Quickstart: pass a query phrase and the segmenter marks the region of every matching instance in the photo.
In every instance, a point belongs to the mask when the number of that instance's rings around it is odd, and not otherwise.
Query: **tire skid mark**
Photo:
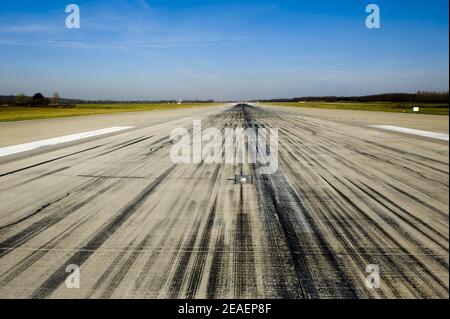
[[[397,149],[371,141],[367,140],[363,140],[363,142],[372,145],[376,146],[375,150],[381,151],[384,155],[383,157],[379,157],[369,153],[364,152],[358,149],[353,146],[353,136],[349,136],[348,135],[349,139],[339,139],[339,142],[335,142],[329,140],[325,141],[329,144],[331,144],[337,148],[341,147],[347,148],[355,152],[369,156],[377,159],[377,161],[386,162],[393,165],[398,165],[393,162],[386,159],[386,156],[396,162],[404,162],[405,164],[409,164],[413,163],[419,168],[423,169],[423,167],[442,173],[448,174],[448,171],[439,170],[434,166],[429,165],[424,162],[419,162],[411,159],[410,157],[408,158],[400,156],[398,154],[411,156],[427,161],[433,162],[444,165],[444,167],[448,167],[448,163],[426,157],[418,154],[412,153]],[[406,166],[402,165],[405,169],[416,173],[423,177],[428,179],[428,177]],[[282,129],[290,132],[290,136],[286,134],[288,138],[292,139],[292,135],[293,136],[297,135],[295,133],[286,129]],[[389,153],[383,152],[384,150],[388,150],[395,153],[397,155],[393,156]],[[333,130],[329,128],[330,131],[336,132],[336,134],[343,135],[343,133],[339,131]],[[325,151],[331,152],[331,148],[329,146]],[[439,181],[435,182],[448,186],[448,179],[446,185]],[[292,118],[286,118],[285,121],[292,121]],[[295,142],[299,142],[298,138]]]
[[[165,137],[160,139],[159,139],[150,145],[149,151],[145,154],[145,157],[148,157],[152,155],[160,150],[165,148],[167,146],[172,145],[172,142],[170,138]]]
[[[418,290],[418,286],[403,268],[404,265],[402,260],[395,256],[391,256],[380,243],[386,240],[378,234],[378,238],[366,230],[366,227],[359,222],[350,215],[344,215],[337,213],[346,227],[342,227],[341,230],[344,231],[346,237],[349,238],[351,243],[363,242],[364,240],[368,240],[372,249],[374,250],[370,250],[366,247],[363,247],[364,251],[369,253],[366,259],[366,265],[371,264],[381,265],[386,273],[386,268],[398,278],[401,278],[402,282],[408,284],[407,288],[410,294],[416,298],[425,298],[426,294]],[[400,298],[402,295],[400,290],[390,281],[385,283],[394,294],[396,298]],[[376,224],[371,220],[367,220],[371,225]],[[360,251],[355,251],[356,255],[361,255]],[[355,234],[361,234],[358,238]],[[345,211],[344,207],[341,211]]]
[[[0,231],[1,230],[17,225],[22,222],[31,218],[50,206],[55,204],[66,198],[71,194],[69,193],[64,194],[66,195],[61,196],[58,198],[43,205],[39,208],[33,212],[13,222],[6,225],[0,227]]]
[[[150,291],[152,290],[161,291],[163,286],[168,279],[171,270],[173,265],[176,265],[177,261],[177,253],[173,253],[171,257],[169,267],[165,267],[162,272],[160,278],[154,278],[144,287],[144,291]],[[160,256],[160,251],[156,251],[151,254],[149,259],[144,266],[138,277],[138,281],[136,283],[136,289],[140,289],[143,283],[143,280],[150,269],[154,264],[156,257]],[[176,245],[174,251],[177,252],[181,249],[187,232],[190,228],[186,227],[180,237],[181,238]],[[189,200],[186,209],[187,212],[196,212],[197,203],[196,201]],[[179,213],[175,209],[178,201],[182,198],[178,197],[172,205],[170,210],[171,215]],[[196,175],[199,170],[203,168],[203,164],[202,163],[195,166],[194,170],[190,177],[191,178]],[[163,236],[158,243],[157,247],[164,247],[167,241],[167,237]],[[174,217],[169,225],[168,229],[172,229],[176,225],[177,221]],[[192,187],[194,191],[199,184],[201,180],[197,179]],[[173,288],[172,293],[176,294]],[[175,281],[179,279],[176,277]],[[172,281],[170,284],[172,288]]]
[[[174,223],[173,221],[170,226],[166,226],[168,219],[162,219],[152,226],[152,227],[145,236],[143,240],[139,244],[133,251],[129,257],[125,264],[123,264],[119,271],[112,280],[112,283],[116,283],[116,286],[111,286],[111,283],[103,293],[101,298],[109,298],[114,292],[118,285],[123,279],[129,269],[133,265],[134,261],[138,258],[140,253],[144,250],[147,245],[152,239],[154,237],[154,233],[161,227],[171,227]],[[144,278],[147,273],[145,265],[143,269],[140,273],[135,281],[134,290],[138,290],[140,287]],[[148,211],[148,218],[151,218],[151,212],[157,207],[160,202],[158,199]],[[150,265],[149,261],[150,262],[154,262],[153,261],[151,256],[146,265]],[[105,272],[105,276],[112,273],[113,267],[110,272]],[[133,245],[129,245],[131,246],[125,250],[127,251],[133,248]],[[161,244],[161,240],[160,242],[154,247],[159,247]],[[155,255],[155,250],[150,254],[153,256]],[[178,202],[179,198],[175,201]],[[165,239],[165,236],[162,238]],[[160,252],[156,252],[158,254]]]
[[[148,243],[152,236],[152,234],[147,234],[143,240],[141,241],[136,249],[134,249],[130,255],[120,268],[114,275],[107,287],[105,291],[102,293],[101,298],[111,298],[111,297],[115,290],[120,284],[139,255]]]
[[[290,299],[295,298],[304,298],[304,294],[299,279],[296,275],[294,263],[291,253],[282,232],[278,218],[270,209],[263,209],[270,206],[269,199],[265,198],[258,192],[258,200],[262,214],[265,234],[265,243],[268,248],[266,252],[267,256],[266,259],[270,262],[264,267],[268,268],[269,266],[274,268],[265,280],[266,293],[274,298]],[[276,283],[275,288],[272,284]]]
[[[3,188],[0,189],[0,192],[5,190],[10,189],[21,186],[26,184],[40,179],[44,177],[50,176],[57,173],[61,172],[70,168],[72,167],[70,166],[64,166],[66,167],[59,168],[40,175],[26,180],[12,185],[8,185],[7,187]]]
[[[220,297],[222,292],[227,290],[225,274],[222,275],[223,271],[224,261],[224,257],[225,243],[224,234],[222,229],[221,229],[214,247],[211,265],[210,274],[209,272],[208,282],[206,290],[206,299],[214,299]]]
[[[263,176],[262,180],[257,181],[261,183],[260,188],[263,197],[267,197],[271,199],[273,212],[277,215],[291,253],[291,255],[298,278],[301,284],[304,298],[320,298],[320,293],[317,287],[316,279],[313,275],[310,263],[304,248],[308,243],[312,242],[316,243],[326,258],[326,261],[331,265],[330,269],[334,271],[341,282],[346,283],[351,283],[352,281],[348,275],[343,271],[337,258],[324,238],[320,230],[316,225],[310,213],[307,211],[302,202],[291,186],[285,185],[283,191],[286,192],[286,188],[292,199],[291,205],[295,202],[295,207],[286,207],[285,203],[279,202],[277,198],[277,190],[269,178]],[[343,289],[343,291],[333,291],[333,295],[345,298],[353,298],[357,297],[357,292],[350,289]],[[307,221],[308,227],[313,231],[305,233],[301,231],[301,223],[297,220],[296,215],[301,213]],[[335,284],[331,282],[324,286],[333,289]],[[308,238],[307,234],[312,234],[312,238]],[[328,281],[325,277],[320,279]],[[355,286],[350,284],[351,287]]]
[[[241,183],[239,186],[239,205],[237,217],[236,219],[234,245],[236,250],[234,263],[235,269],[235,298],[240,299],[253,295],[256,291],[256,282],[254,264],[252,233],[252,227],[246,211],[245,212],[243,197],[244,199],[243,191],[244,187]]]
[[[394,185],[388,182],[384,181],[379,181],[390,187],[402,194],[412,199],[423,206],[437,213],[443,217],[447,218],[447,215],[436,208],[425,202],[419,199],[400,189]],[[373,177],[366,174],[364,170],[357,168],[356,165],[352,165],[347,161],[341,160],[337,154],[333,153],[336,157],[334,159],[350,169],[350,168],[361,176],[365,177],[369,180],[373,178]],[[308,157],[308,161],[315,163],[315,164],[320,167],[325,171],[329,170],[319,161],[315,160],[312,156]],[[411,187],[411,185],[404,184],[405,187]],[[296,153],[300,156],[303,156],[299,153]],[[327,152],[331,152],[328,148]],[[304,153],[307,154],[307,152]]]
[[[188,237],[189,239],[187,244],[183,245],[183,251],[179,259],[178,264],[171,280],[169,294],[170,298],[178,298],[182,292],[181,289],[186,276],[186,271],[190,264],[193,250],[200,235],[200,228],[203,218],[203,214],[197,213],[194,221],[194,225]],[[187,295],[192,295],[194,289],[197,289],[199,283],[194,283],[193,280],[201,280],[200,276],[203,271],[204,265],[196,264],[197,268],[194,267],[194,272],[193,270],[194,277],[191,277]],[[205,197],[207,202],[210,199],[215,187],[221,166],[217,165],[210,180],[208,192]],[[213,203],[214,210],[209,210],[209,216],[212,215],[211,228],[213,225],[216,208],[214,202]],[[209,245],[209,240],[210,232],[205,240]],[[208,228],[208,222],[205,227],[206,231]],[[207,205],[202,205],[202,207],[207,207]],[[199,263],[202,260],[198,260]],[[203,163],[199,165],[200,167]]]
[[[433,159],[416,154],[405,152],[403,152],[404,153],[410,155],[416,155],[420,158],[424,160],[434,161],[433,160]],[[336,144],[336,149],[337,149],[344,144],[345,140],[343,141],[339,140],[339,145],[338,143],[334,143]],[[329,151],[331,150],[327,150],[324,146],[326,144],[322,143],[318,143],[323,145],[318,146],[322,149],[323,152]],[[445,165],[446,167],[449,164],[441,161],[437,161],[437,160],[434,162],[438,162]],[[402,153],[402,152],[403,151],[397,149],[391,148],[391,150]],[[310,154],[314,151],[311,149],[310,149],[306,152],[303,153]],[[292,136],[288,136],[286,135],[289,139],[290,140],[296,139]],[[365,176],[363,171],[359,171],[358,169],[357,173],[359,174],[363,174]],[[285,118],[287,119],[282,119],[285,121],[291,121],[291,118]],[[295,145],[292,144],[293,149],[296,151]],[[332,153],[336,156],[334,157],[339,157],[339,155],[335,153]],[[354,163],[352,163],[353,165],[348,167],[355,168]],[[327,170],[327,168],[323,166],[321,166],[322,169]],[[446,171],[442,171],[446,174],[444,175],[448,175],[448,172]],[[385,148],[385,145],[381,145],[381,148]],[[351,144],[351,140],[348,140],[349,144]],[[369,143],[369,141],[365,141],[363,142]],[[409,160],[405,158],[405,162]],[[344,160],[343,162],[342,160],[342,164],[345,164]],[[307,147],[306,145],[302,144],[303,146]],[[319,155],[316,153],[314,153],[314,155]],[[430,206],[426,208],[433,208],[431,207]],[[423,163],[417,163],[420,165]],[[374,177],[368,177],[369,179]],[[294,157],[292,153],[290,154]],[[318,164],[321,164],[317,162],[315,162]],[[400,209],[401,207],[397,205]],[[325,141],[328,142],[332,142],[330,141]],[[353,148],[352,148],[353,150],[355,149]],[[388,185],[391,186],[393,185]]]
[[[97,155],[96,156],[96,157],[105,155],[125,148],[139,143],[145,141],[155,136],[153,135],[152,134],[151,136],[140,138],[116,147],[107,151],[101,153]]]
[[[412,195],[408,192],[405,191],[390,183],[387,183],[388,187],[389,186],[398,192],[414,201],[424,207],[436,213],[441,217],[448,221],[448,215],[444,212],[431,205],[424,201]]]
[[[375,263],[382,266],[385,273],[387,268],[390,273],[394,273],[397,277],[402,279],[402,283],[407,283],[409,292],[416,298],[424,298],[425,295],[417,291],[417,286],[403,268],[404,264],[404,260],[402,260],[389,253],[388,248],[390,244],[386,242],[386,238],[378,234],[369,232],[367,226],[358,219],[354,218],[352,213],[342,213],[353,210],[340,203],[345,203],[348,205],[347,201],[341,197],[337,197],[333,194],[327,192],[328,196],[340,209],[336,210],[337,215],[335,220],[339,220],[342,224],[341,230],[354,246],[354,243],[363,243],[367,241],[375,251],[366,247],[361,247],[351,255],[354,256],[367,256],[366,265]],[[397,298],[401,298],[401,292],[389,281],[386,283]],[[367,222],[372,226],[377,224],[371,219],[366,217],[363,221]],[[384,248],[380,243],[385,243]],[[402,256],[408,257],[408,255],[402,254]],[[359,251],[360,248],[364,251]]]
[[[285,236],[281,228],[278,216],[274,213],[272,199],[264,195],[258,182],[255,182],[259,208],[261,212],[261,217],[264,227],[264,232],[265,236],[264,240],[265,244],[269,248],[266,252],[266,259],[269,263],[265,267],[269,269],[269,273],[265,275],[265,282],[266,294],[276,298],[305,298],[305,294],[303,290],[299,279],[296,273],[294,262],[292,258],[292,254],[289,247],[286,242]],[[259,181],[256,171],[256,164],[251,164],[251,173],[255,181]],[[249,114],[246,119],[250,119]],[[273,283],[276,283],[275,288]]]
[[[413,282],[409,281],[409,279],[404,277],[405,282],[409,282],[410,286],[410,287],[414,287],[419,286]],[[444,261],[436,261],[442,265],[440,266],[445,266],[446,269],[448,269],[447,263]],[[418,294],[413,292],[416,296],[417,297],[422,297],[426,296],[426,294],[418,295],[416,295]],[[326,168],[318,163],[316,163],[320,166],[326,171]],[[445,285],[442,286],[442,283],[437,284],[441,286],[441,288],[445,288]],[[320,195],[317,195],[316,198],[320,198]],[[353,241],[358,242],[357,238]],[[412,262],[416,262],[418,260],[416,259]],[[426,271],[429,275],[429,271],[425,270],[425,273]],[[331,182],[327,181],[329,182],[327,183],[331,185]],[[401,266],[399,266],[397,267],[401,269]],[[424,253],[427,255],[427,252]],[[423,267],[424,267],[424,265],[420,266]],[[332,196],[329,197],[332,198]],[[327,203],[323,204],[326,205],[326,204]],[[381,252],[382,254],[382,249]],[[411,254],[406,254],[409,255]]]
[[[371,192],[369,192],[363,189],[358,185],[354,182],[348,180],[351,184],[363,192],[364,192],[373,200],[381,205],[385,208],[391,213],[419,233],[438,246],[444,250],[448,251],[448,239],[445,235],[431,227],[427,224],[407,211],[402,208],[374,189],[363,182],[359,182]],[[416,246],[421,247],[422,245],[410,235],[403,231],[402,236],[403,236]],[[428,233],[423,230],[417,225],[419,225],[440,238],[444,243],[444,244],[440,242],[434,238]],[[390,205],[407,216],[405,217],[381,201],[382,200],[386,201]],[[442,260],[438,260],[435,262],[439,263],[444,267],[448,267],[448,263],[447,263]],[[381,213],[387,221],[388,215],[382,212]],[[397,229],[401,230],[402,228],[397,223]],[[424,251],[425,255],[429,253],[429,251]],[[377,197],[369,193],[373,192]],[[411,222],[408,218],[413,220]]]
[[[408,212],[399,206],[395,204],[380,193],[376,192],[378,196],[379,196],[387,201],[388,201],[393,205],[399,209],[400,209],[412,218],[414,218],[419,222],[422,224],[425,224],[419,220],[412,215]],[[361,190],[361,191],[363,195],[369,197],[380,203],[380,205],[382,205],[389,209],[389,208],[384,205],[375,198],[375,197],[371,195],[367,192],[363,190],[353,182],[347,178],[345,177],[344,177],[346,180],[356,187]],[[326,171],[326,167],[322,165],[319,161],[315,161],[316,164]],[[358,171],[359,175],[366,176],[369,180],[370,178],[371,177],[365,175],[364,172]],[[397,216],[397,217],[406,221],[401,215],[397,214],[394,215]],[[382,215],[387,218],[387,217],[386,213]],[[344,166],[348,164],[343,162]],[[396,212],[392,211],[390,212],[394,213]],[[415,227],[412,225],[411,223],[411,227]],[[372,188],[370,189],[375,192]],[[365,183],[364,185],[368,187]],[[312,158],[310,159],[314,161]],[[439,243],[436,244],[440,245]]]
[[[402,150],[387,146],[387,145],[371,141],[366,141],[366,143],[370,144],[382,149],[387,149],[395,153],[397,153],[401,155],[405,155],[414,157],[427,161],[433,162],[439,164],[440,164],[445,167],[448,167],[448,163],[441,161],[428,157],[415,153],[407,152],[409,151]],[[448,173],[448,171],[446,171],[440,170],[435,167],[431,166],[428,167],[431,169],[436,170],[441,173]]]
[[[198,252],[194,262],[193,270],[191,272],[189,280],[188,285],[186,296],[187,299],[191,299],[195,297],[197,293],[203,273],[206,261],[209,251],[209,247],[211,238],[211,234],[216,216],[216,211],[217,205],[218,195],[216,195],[212,206],[208,214],[207,221],[202,234],[198,248],[201,252]]]
[[[202,220],[201,214],[197,214],[192,228],[188,238],[187,242],[182,245],[182,252],[175,265],[177,265],[171,280],[170,281],[170,287],[168,295],[169,299],[173,299],[180,298],[181,293],[181,289],[190,260],[192,256],[192,251],[195,246],[199,232],[200,227]]]
[[[126,222],[133,214],[144,203],[148,197],[173,170],[175,166],[173,164],[141,192],[135,199],[130,202],[108,223],[92,238],[76,253],[70,258],[55,272],[32,294],[31,298],[39,298],[39,299],[47,297],[64,282],[66,277],[65,268],[67,264],[75,264],[81,267],[82,265],[95,251],[98,248],[118,230],[120,226]]]
[[[430,288],[435,294],[443,298],[447,292],[448,295],[448,289],[446,284],[422,263],[416,256],[409,254],[407,250],[402,246],[396,245],[399,249],[404,255],[408,256],[416,267],[421,270],[411,269],[415,272],[416,278],[420,278],[426,286]],[[378,230],[380,234],[383,234],[383,238],[390,240],[393,244],[398,242],[382,227],[372,219],[369,215],[356,205],[355,205],[351,199],[340,190],[330,183],[329,181],[325,180],[333,189],[335,191],[350,204],[350,206],[357,210],[361,214]],[[418,284],[413,283],[411,278],[404,276],[404,280],[409,282],[412,287],[416,287],[422,298],[426,298],[426,293],[421,291]],[[397,265],[396,269],[402,269],[403,265],[399,263],[395,263],[395,260],[391,260],[390,262]],[[431,278],[434,282],[433,286],[429,281]],[[429,278],[424,278],[424,275],[421,273],[423,273]],[[389,255],[384,255],[388,258],[391,259]],[[368,238],[371,235],[367,233]],[[372,241],[375,243],[377,241]]]
[[[134,282],[134,291],[140,291],[141,286],[144,284],[145,277],[147,276],[150,269],[154,264],[157,256],[162,252],[158,249],[153,249],[150,253],[150,255],[137,276]],[[174,224],[176,220],[174,218],[170,224],[167,219],[164,219],[155,224],[149,231],[146,238],[146,243],[152,241],[155,231],[163,227],[167,229],[171,229]],[[164,245],[167,240],[167,236],[162,236],[158,242],[156,243],[154,247],[160,247],[164,246]],[[143,244],[142,247],[146,247]]]
[[[351,150],[363,156],[368,157],[378,162],[385,162],[385,163],[400,167],[408,171],[418,175],[421,179],[429,180],[430,181],[439,184],[440,186],[444,186],[448,187],[448,183],[445,183],[441,181],[437,180],[434,179],[407,166],[405,165],[408,164],[413,163],[415,164],[417,168],[424,168],[422,167],[432,168],[432,166],[427,165],[422,162],[413,161],[410,159],[406,159],[404,160],[405,164],[402,164],[402,161],[398,161],[399,163],[389,160],[383,157],[372,154],[359,150],[355,148]]]
[[[64,230],[51,240],[40,247],[36,250],[33,251],[14,266],[8,270],[4,272],[0,278],[0,287],[4,287],[9,283],[39,260],[48,254],[62,242],[70,236],[73,232],[75,230],[87,222],[91,216],[89,215],[84,217],[75,223],[65,228]]]
[[[355,244],[364,242],[368,237],[363,234],[361,236],[361,229],[364,229],[364,225],[354,218],[343,213],[348,211],[348,208],[341,204],[338,198],[332,194],[326,193],[336,207],[336,210],[328,203],[324,201],[322,197],[318,194],[316,196],[318,203],[313,202],[309,203],[318,211],[322,213],[322,217],[331,229],[334,235],[339,241],[340,245],[344,248],[347,253],[357,265],[360,272],[364,274],[367,265],[375,263],[379,263],[370,255],[366,259],[365,255],[360,253]],[[401,296],[393,284],[389,280],[386,284],[398,299]],[[392,264],[387,264],[391,271],[396,272],[396,270]],[[384,291],[380,291],[381,296],[386,298]],[[316,192],[314,189],[312,192]]]
[[[448,167],[448,163],[419,154],[410,152],[392,147],[385,144],[381,144],[367,139],[363,139],[362,142],[375,146],[375,150],[389,150],[397,155],[391,157],[394,159],[402,158],[409,162],[411,161],[420,165],[424,164],[422,162],[412,161],[411,157],[413,157],[422,160],[431,162],[442,165],[444,167]],[[332,128],[328,126],[327,130],[341,136],[345,138],[339,140],[339,143],[333,143],[333,141],[326,141],[332,143],[338,147],[342,147],[343,146],[355,150],[353,146],[352,140],[354,139],[354,136]],[[289,116],[283,117],[283,120],[289,122],[300,122],[304,126],[311,125],[311,123],[304,121],[299,121],[299,120]],[[436,170],[435,166],[427,166],[426,167],[432,170]],[[291,131],[292,136],[296,136],[297,134]],[[437,170],[441,173],[446,173],[445,171]],[[403,155],[409,156],[404,158]],[[316,127],[320,130],[322,128]]]
[[[334,289],[337,286],[332,281],[325,284],[326,289],[331,291],[331,295],[337,295],[344,298],[355,298],[359,294],[352,288],[351,279],[342,268],[337,258],[326,241],[311,214],[305,207],[303,202],[284,176],[280,169],[277,173],[270,175],[265,175],[259,176],[254,172],[259,198],[269,198],[271,203],[265,203],[261,209],[267,214],[274,214],[277,216],[286,241],[289,248],[294,265],[301,288],[303,298],[318,298],[322,292],[318,290],[318,286],[306,254],[302,248],[310,242],[317,243],[319,248],[323,253],[339,281],[343,283],[350,284],[348,288]],[[320,280],[329,281],[325,276]],[[246,117],[248,123],[250,116],[248,113]],[[251,113],[253,108],[249,108]]]
[[[125,249],[121,250],[120,252],[114,259],[94,284],[92,289],[87,297],[88,299],[92,298],[100,287],[106,282],[125,255],[128,254],[129,250],[133,248],[136,239],[136,235],[131,242],[131,243],[126,246]],[[103,296],[108,293],[106,290],[104,290],[101,298],[105,298]],[[112,291],[111,294],[113,293]]]
[[[364,168],[358,168],[354,163],[349,161],[345,158],[343,158],[329,148],[327,148],[320,146],[320,151],[321,149],[324,154],[328,153],[334,155],[334,160],[335,160],[341,164],[356,171],[360,174],[369,178],[371,178],[364,173]],[[411,169],[400,166],[399,165],[392,162],[387,161],[387,163],[395,167],[397,168],[395,169],[401,168],[405,169],[408,173],[411,172],[416,172],[412,170]],[[421,191],[420,190],[413,186],[415,185],[408,185],[411,187],[419,191]],[[399,182],[403,180],[404,179],[397,178]],[[322,166],[323,167],[317,160],[316,162],[317,164]],[[433,198],[432,194],[427,195]],[[443,186],[443,184],[439,182],[440,186]],[[410,178],[410,175],[407,176]],[[421,177],[421,181],[423,180]],[[315,155],[319,156],[318,154]]]
[[[69,253],[58,262],[84,264],[84,269],[101,258],[112,234],[122,249],[108,250],[110,263],[102,266],[99,277],[92,290],[80,292],[91,298],[110,298],[124,296],[159,298],[233,297],[306,298],[423,298],[448,297],[448,261],[442,252],[448,252],[448,213],[442,208],[449,203],[442,190],[448,187],[448,163],[441,161],[445,153],[426,146],[422,155],[402,150],[413,145],[410,141],[394,144],[399,149],[375,143],[366,136],[352,136],[349,129],[340,130],[340,126],[302,119],[282,112],[241,105],[202,120],[202,127],[227,127],[279,127],[280,147],[279,173],[270,176],[258,175],[256,165],[249,165],[254,184],[226,189],[219,176],[220,165],[194,164],[173,176],[189,172],[190,178],[183,177],[187,194],[168,194],[145,199],[145,210],[140,208],[138,195],[99,227],[93,234],[87,235],[80,249],[64,249]],[[47,206],[31,210],[26,217],[8,226],[16,241],[13,250],[62,220],[74,206],[72,197],[93,195],[100,187],[109,186],[117,172],[124,169],[123,162],[98,167],[87,182],[61,194],[71,193],[70,200]],[[81,216],[77,213],[68,227],[64,221],[56,227],[57,234],[50,234],[50,240],[3,271],[0,277],[0,288],[12,286],[36,266],[37,260],[50,258],[60,245],[92,217],[93,212]],[[167,136],[153,143],[148,154],[125,147],[145,141],[145,135],[112,146],[107,150],[126,149],[116,155],[134,163],[133,171],[144,170],[151,160],[158,164],[164,154],[160,150],[169,145]],[[64,295],[62,287],[67,275],[65,265],[53,264],[43,284],[34,290],[32,297],[37,298]],[[383,288],[376,290],[367,289],[364,284],[367,264],[380,264]],[[174,178],[166,175],[159,188],[158,194],[165,193]],[[254,194],[257,199],[255,212],[246,199]],[[130,167],[125,167],[127,172],[117,177],[129,176]],[[128,233],[127,238],[119,238],[120,233]],[[427,186],[437,191],[430,195]],[[128,180],[116,180],[124,186]],[[200,192],[194,199],[188,194]],[[6,247],[0,245],[0,256]],[[31,178],[36,181],[46,175]],[[127,206],[133,211],[124,212]],[[435,154],[438,159],[428,158]],[[222,202],[223,194],[228,201]]]
[[[168,267],[164,267],[161,272],[160,276],[154,277],[146,284],[143,290],[145,292],[151,292],[156,291],[153,297],[158,297],[158,292],[160,292],[165,283],[169,277],[169,274],[173,265],[176,265],[177,260],[176,259],[178,253],[182,247],[183,241],[180,240],[175,246],[174,251],[168,264]],[[135,283],[138,290],[143,285],[143,281],[148,272],[155,263],[156,258],[164,251],[161,249],[159,250],[154,250],[145,264],[143,268],[138,277],[138,282]],[[197,206],[196,202],[192,200],[187,207],[187,211],[195,211]],[[163,236],[158,243],[157,247],[164,246],[168,239]],[[187,228],[186,228],[183,233],[182,237],[184,238]],[[174,225],[176,223],[174,219],[170,226]]]
[[[108,150],[113,150],[119,147],[121,147],[125,145],[127,146],[131,145],[136,142],[138,143],[143,139],[148,138],[145,136],[139,136],[141,137],[136,137],[129,140],[128,140],[115,144],[108,148]],[[153,137],[153,134],[152,136],[149,137]]]
[[[325,171],[327,170],[326,167],[322,166],[317,160],[316,163],[316,164],[322,167]],[[412,287],[417,286],[416,284],[410,281],[409,282],[409,283]],[[442,289],[443,287],[444,289],[445,285],[443,286],[442,287],[442,283],[438,284],[440,285]],[[407,278],[404,278],[405,281],[408,282]],[[331,182],[329,182],[327,183],[331,185]],[[316,196],[319,198],[320,198],[320,195]],[[355,241],[356,242],[357,242],[356,238]],[[422,267],[424,267],[423,264]],[[449,268],[447,267],[446,267],[447,269]],[[428,271],[426,270],[425,270],[426,272]],[[423,294],[422,297],[424,296]],[[417,261],[416,259],[415,261]],[[326,203],[325,204],[326,206]],[[442,266],[442,263],[441,264]],[[416,295],[417,297],[417,294]]]
[[[101,189],[86,199],[79,202],[67,208],[48,216],[43,217],[39,220],[0,243],[0,258],[4,256],[33,238],[50,227],[56,224],[62,220],[67,216],[75,212],[112,188],[118,184],[118,182],[115,182]],[[74,193],[73,190],[70,194]],[[43,210],[39,211],[42,212]]]
[[[26,170],[53,162],[65,158],[75,155],[76,155],[92,150],[102,147],[105,144],[102,144],[79,151],[69,154],[55,158],[35,164],[18,169],[8,172],[0,174],[0,178],[9,175]]]

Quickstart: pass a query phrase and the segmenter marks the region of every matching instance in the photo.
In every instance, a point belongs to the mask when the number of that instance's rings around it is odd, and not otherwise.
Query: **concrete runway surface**
[[[322,116],[306,115],[296,108],[274,108],[245,105],[228,105],[219,107],[154,113],[150,112],[100,117],[111,126],[132,125],[136,128],[114,134],[0,158],[0,298],[449,298],[449,142],[369,128],[364,123],[331,121]],[[279,171],[272,175],[259,175],[254,164],[173,164],[170,160],[170,132],[177,127],[192,127],[192,119],[200,119],[204,127],[226,127],[259,125],[279,129]],[[82,129],[84,121],[90,123],[85,130],[96,129],[88,117],[47,121],[47,128],[57,127],[54,136],[61,135],[66,125],[67,135]],[[381,280],[379,289],[366,288],[366,267],[371,264],[379,266]],[[80,289],[68,289],[65,284],[68,264],[80,266]],[[235,184],[234,177],[240,174],[252,175],[253,184]],[[2,132],[14,132],[16,125],[0,126]],[[38,126],[46,122],[20,123],[19,127]],[[20,142],[31,140],[21,136]]]

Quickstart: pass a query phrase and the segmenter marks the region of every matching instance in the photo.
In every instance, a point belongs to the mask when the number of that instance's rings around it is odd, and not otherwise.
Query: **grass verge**
[[[124,112],[134,112],[155,110],[176,109],[198,107],[205,107],[218,105],[220,103],[187,103],[185,104],[86,104],[64,107],[6,107],[0,106],[0,122],[4,122],[28,120],[54,118],[90,115],[106,114]]]
[[[348,102],[307,102],[303,103],[291,102],[269,102],[261,104],[279,106],[303,107],[307,108],[330,109],[355,110],[388,112],[407,113],[424,114],[445,115],[449,115],[449,106],[441,104],[424,104],[408,103],[386,102],[372,102],[368,103]],[[420,108],[419,112],[413,112],[413,106],[419,106]]]

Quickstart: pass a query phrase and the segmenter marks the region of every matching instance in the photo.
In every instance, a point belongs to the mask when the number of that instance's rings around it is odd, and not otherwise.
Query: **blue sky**
[[[320,95],[359,95],[386,92],[414,92],[418,90],[449,90],[448,0],[348,0],[240,1],[191,0],[187,1],[155,0],[39,0],[1,0],[0,8],[0,94],[32,94],[39,91],[49,96],[56,91],[65,97],[96,99],[163,99],[174,98],[255,99]],[[365,28],[365,6],[373,2],[380,6],[382,28],[377,30]],[[81,28],[69,30],[65,26],[65,6],[71,3],[79,5],[81,12]]]

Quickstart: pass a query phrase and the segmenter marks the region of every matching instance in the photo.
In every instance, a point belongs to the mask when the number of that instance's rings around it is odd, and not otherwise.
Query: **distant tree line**
[[[306,101],[339,102],[393,102],[416,103],[424,103],[449,104],[449,92],[420,91],[416,93],[390,93],[362,96],[316,96],[289,98],[258,100],[264,102],[302,102]],[[143,103],[150,104],[179,103],[178,100],[138,100],[133,101],[101,100],[92,100],[70,99],[61,98],[58,93],[54,93],[52,97],[45,97],[42,93],[37,93],[32,96],[27,96],[23,94],[5,96],[0,95],[0,106],[69,106],[79,104],[136,104]],[[212,103],[216,100],[210,99],[205,100],[183,100],[182,103]]]
[[[51,98],[47,98],[41,93],[37,93],[32,96],[26,96],[25,94],[21,94],[14,96],[13,95],[7,96],[0,96],[0,105],[15,106],[40,106],[59,105],[61,103],[59,94],[55,92]],[[69,100],[64,100],[66,105]]]
[[[324,96],[316,97],[312,96],[308,97],[300,97],[288,99],[275,99],[263,100],[266,102],[301,102],[308,101],[315,102],[313,101],[334,102],[398,102],[421,103],[442,103],[449,104],[449,92],[442,92],[420,91],[416,93],[390,93],[362,96]]]
[[[4,96],[6,95],[0,95],[0,106],[69,106],[79,104],[150,104],[179,103],[179,100],[140,100],[131,101],[103,100],[91,100],[71,99],[61,98],[58,93],[54,93],[52,97],[48,98],[41,93],[37,93],[32,96],[27,96],[24,94]],[[184,100],[180,103],[211,103],[215,102],[212,98],[207,100]]]

